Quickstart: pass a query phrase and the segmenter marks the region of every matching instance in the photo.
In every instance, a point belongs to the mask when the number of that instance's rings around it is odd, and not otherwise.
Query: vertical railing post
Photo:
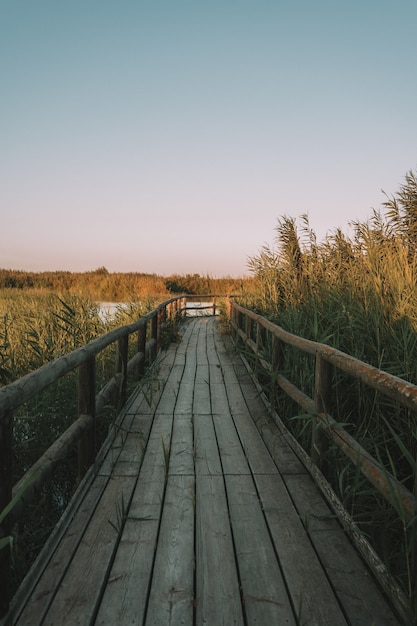
[[[247,338],[248,339],[252,339],[252,333],[253,321],[251,317],[250,316],[246,316],[245,322],[245,330]]]
[[[10,502],[12,498],[13,462],[13,411],[8,411],[2,415],[0,423],[0,514]],[[11,596],[11,552],[10,545],[6,544],[0,551],[0,618],[8,611]],[[0,541],[7,538],[11,532],[11,524],[7,517],[0,523]]]
[[[244,318],[243,314],[239,311],[237,311],[236,316],[237,330],[243,330],[243,326],[244,326],[243,322]],[[238,336],[239,338],[239,333]]]
[[[234,337],[237,343],[239,339],[238,331],[239,329],[240,314],[236,307],[233,307],[232,312],[232,317],[234,325],[233,327],[234,329]]]
[[[229,322],[229,324],[231,320],[232,308],[232,303],[230,299],[231,298],[226,298],[226,314]]]
[[[332,385],[332,369],[330,364],[317,352],[315,367],[315,378],[314,395],[315,409],[317,413],[330,413],[331,409]],[[327,473],[327,463],[325,458],[329,445],[329,439],[322,427],[318,418],[314,417],[312,426],[311,461],[317,465],[324,475]]]
[[[272,332],[271,345],[271,364],[272,368],[271,381],[271,403],[273,407],[277,408],[277,387],[276,383],[277,375],[280,369],[282,369],[283,363],[283,345],[280,339]]]
[[[121,375],[119,391],[119,408],[123,406],[126,401],[127,379],[128,350],[128,344],[129,336],[127,335],[120,338],[117,343],[117,356],[116,373]]]
[[[259,356],[263,342],[263,337],[262,328],[258,320],[256,330],[256,350],[257,356]]]
[[[258,371],[256,375],[258,379],[261,384],[265,382],[265,377],[262,372],[263,368],[260,362],[262,355],[262,351],[266,343],[266,329],[261,325],[259,321],[257,322],[256,337],[256,360]]]
[[[156,358],[158,347],[158,315],[157,313],[152,316],[151,321],[151,339],[155,341],[154,345],[152,346],[151,353],[151,361],[152,361]]]
[[[213,296],[213,316],[217,315],[216,314],[216,296]]]
[[[143,357],[138,364],[137,375],[138,381],[143,377],[145,371],[146,349],[146,334],[147,324],[143,323],[140,327],[137,334],[137,352],[143,354]]]
[[[165,307],[161,307],[158,311],[157,316],[157,339],[156,354],[159,350],[160,346],[160,342],[161,330],[163,326],[165,319]]]
[[[93,425],[83,433],[78,443],[78,482],[83,477],[87,470],[92,464],[95,458],[96,414],[95,398],[96,392],[96,378],[95,355],[80,365],[78,369],[78,415],[90,415],[93,419]]]
[[[228,297],[226,300],[226,313],[231,336],[235,337],[234,327],[232,321],[233,323],[234,315],[234,309],[232,300]]]

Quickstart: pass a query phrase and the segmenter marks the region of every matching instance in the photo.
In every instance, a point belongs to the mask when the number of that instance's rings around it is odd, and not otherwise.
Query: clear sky
[[[29,270],[92,270],[104,265],[109,271],[210,274],[215,276],[248,274],[247,259],[273,240],[277,217],[307,215],[319,238],[338,227],[347,233],[349,220],[366,220],[385,200],[381,190],[393,195],[402,183],[406,172],[417,168],[417,0],[0,0],[0,267]]]

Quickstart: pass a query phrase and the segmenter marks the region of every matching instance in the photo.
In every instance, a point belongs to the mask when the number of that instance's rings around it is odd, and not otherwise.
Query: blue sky
[[[127,0],[0,0],[0,267],[30,270],[91,270],[104,265],[110,271],[211,274],[215,276],[248,274],[247,259],[273,240],[278,217],[307,215],[319,238],[339,227],[347,233],[350,220],[366,220],[385,200],[382,191],[396,193],[408,170],[417,168],[417,135],[416,112],[417,1],[413,0],[273,0],[154,0],[150,2]]]

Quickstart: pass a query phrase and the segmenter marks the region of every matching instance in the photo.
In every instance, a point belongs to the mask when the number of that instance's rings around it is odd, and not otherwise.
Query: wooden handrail
[[[200,296],[186,296],[182,294],[165,301],[133,323],[120,327],[49,363],[0,389],[0,514],[25,485],[29,485],[0,525],[0,539],[8,536],[14,523],[20,518],[27,505],[33,501],[56,465],[74,443],[78,442],[78,481],[94,462],[95,448],[94,444],[96,416],[110,399],[119,392],[118,402],[120,406],[125,402],[127,378],[134,372],[138,380],[143,376],[145,369],[145,356],[151,362],[156,358],[159,347],[159,338],[162,327],[170,318],[185,316],[187,312],[187,298],[196,298]],[[13,433],[13,412],[49,386],[78,368],[78,415],[75,421],[50,447],[13,487],[12,483]],[[117,343],[116,373],[104,386],[99,393],[95,394],[95,359],[98,354],[113,343]],[[0,549],[0,617],[7,611],[10,599],[10,548]],[[128,338],[137,332],[136,353],[128,362]],[[210,308],[216,313],[216,296],[204,295],[205,302],[211,299]]]
[[[340,449],[356,464],[391,505],[398,503],[397,496],[403,506],[406,521],[411,521],[416,516],[416,499],[413,493],[408,490],[377,461],[358,444],[337,421],[332,418],[327,409],[330,405],[330,391],[328,379],[324,384],[321,360],[330,364],[410,409],[417,411],[417,386],[389,373],[383,371],[327,345],[300,337],[286,331],[260,315],[246,309],[231,299],[229,306],[231,324],[239,338],[254,352],[260,365],[270,374],[274,374],[274,382],[309,414],[316,417],[320,426]],[[247,319],[257,323],[259,328],[267,329],[275,340],[291,346],[316,357],[315,399],[310,398],[286,379],[260,352],[259,341],[255,342],[247,333]],[[311,455],[315,462],[324,455],[319,443],[314,440]]]
[[[272,383],[272,397],[270,401],[274,406],[275,388],[280,388],[308,414],[312,417],[312,436],[310,454],[310,461],[316,477],[316,468],[326,474],[325,453],[331,440],[360,471],[374,487],[395,509],[404,524],[408,525],[415,522],[417,515],[416,489],[417,478],[414,474],[414,493],[409,490],[369,453],[331,416],[332,402],[331,368],[335,367],[407,408],[413,411],[417,411],[417,386],[411,383],[368,364],[328,345],[302,338],[287,331],[258,314],[239,305],[234,298],[229,298],[227,304],[230,325],[235,338],[243,342],[255,356],[256,362],[267,374]],[[281,373],[282,367],[284,345],[289,345],[315,358],[314,398],[309,397]],[[417,607],[417,570],[411,573],[409,606]],[[417,545],[412,545],[411,563],[417,563]],[[368,548],[358,545],[359,550],[368,559]],[[256,324],[256,340],[254,336],[254,324]],[[265,356],[265,347],[271,356]],[[269,339],[264,335],[269,331]]]

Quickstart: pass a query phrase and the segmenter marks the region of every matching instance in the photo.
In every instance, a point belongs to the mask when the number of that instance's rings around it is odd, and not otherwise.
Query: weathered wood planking
[[[11,624],[71,624],[206,625],[336,624],[392,626],[399,623],[306,470],[267,411],[241,361],[219,333],[215,318],[199,317],[182,326],[182,340],[161,356],[157,369],[144,379],[117,424],[114,440],[88,489],[79,497],[65,535],[57,542],[45,571],[31,573],[28,577],[34,588],[30,599],[22,606],[15,606]]]

